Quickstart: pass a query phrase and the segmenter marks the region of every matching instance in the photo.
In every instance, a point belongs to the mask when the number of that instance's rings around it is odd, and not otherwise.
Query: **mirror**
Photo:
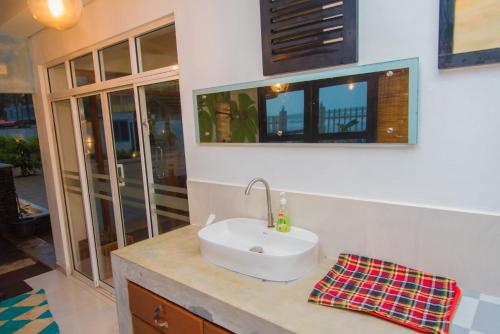
[[[391,62],[269,80],[253,83],[195,91],[194,95],[197,114],[198,138],[199,143],[385,143],[416,144],[417,126],[417,116],[418,58]]]
[[[496,0],[440,0],[440,22],[439,45],[439,68],[450,68],[486,64],[500,62],[500,1]]]

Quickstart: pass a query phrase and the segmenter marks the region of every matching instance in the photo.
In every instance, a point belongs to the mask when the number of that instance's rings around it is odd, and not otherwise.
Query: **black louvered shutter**
[[[357,0],[345,0],[341,1],[327,0],[260,0],[261,8],[261,28],[262,38],[263,72],[266,75],[324,67],[357,62]]]

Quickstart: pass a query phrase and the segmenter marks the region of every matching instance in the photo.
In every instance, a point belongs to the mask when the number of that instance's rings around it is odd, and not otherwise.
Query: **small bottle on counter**
[[[289,232],[291,229],[291,222],[286,209],[287,200],[286,200],[284,192],[280,192],[280,207],[276,224],[276,230],[279,232]]]

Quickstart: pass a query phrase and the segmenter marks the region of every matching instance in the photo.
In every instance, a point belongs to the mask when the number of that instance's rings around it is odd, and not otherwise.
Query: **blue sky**
[[[353,89],[349,91],[349,85],[347,84],[328,87],[321,88],[319,94],[320,103],[324,104],[327,110],[332,109],[336,109],[350,107],[367,106],[367,82],[360,82],[358,83],[354,83]]]
[[[348,84],[339,85],[321,88],[319,94],[320,102],[324,104],[327,109],[334,109],[350,107],[367,106],[367,83],[365,82],[354,83],[354,87],[351,91]],[[283,105],[290,115],[303,114],[304,98],[304,91],[290,91],[292,92],[282,93],[278,96],[274,98],[266,100],[267,114],[269,116],[277,116]]]
[[[298,114],[303,114],[304,110],[304,91],[291,91],[293,92],[280,93],[277,97],[270,99],[266,100],[266,107],[268,116],[278,116],[279,112],[284,105],[289,115]]]

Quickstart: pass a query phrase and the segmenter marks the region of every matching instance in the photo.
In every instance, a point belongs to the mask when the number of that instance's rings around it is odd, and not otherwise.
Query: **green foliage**
[[[257,142],[258,124],[258,113],[254,102],[247,93],[240,93],[238,96],[238,103],[231,101],[231,109],[232,117],[231,122],[232,142]]]
[[[200,142],[212,142],[214,138],[215,128],[215,114],[216,110],[217,94],[207,94],[209,95],[197,96],[198,114],[199,115],[198,120],[199,126]]]
[[[26,140],[9,136],[0,136],[0,161],[21,168],[22,175],[29,175],[34,173],[37,169],[41,168],[41,161],[38,138],[36,137]]]
[[[339,128],[342,132],[348,132],[350,128],[351,128],[359,123],[359,120],[357,119],[352,119],[352,120],[345,124],[338,124]]]
[[[239,93],[237,101],[231,100],[228,92],[223,93],[216,93],[199,96],[197,96],[199,133],[201,142],[212,142],[216,140],[215,136],[216,118],[216,106],[217,102],[229,101],[231,110],[231,141],[236,143],[247,142],[256,142],[258,131],[258,112],[253,99],[246,93]]]

